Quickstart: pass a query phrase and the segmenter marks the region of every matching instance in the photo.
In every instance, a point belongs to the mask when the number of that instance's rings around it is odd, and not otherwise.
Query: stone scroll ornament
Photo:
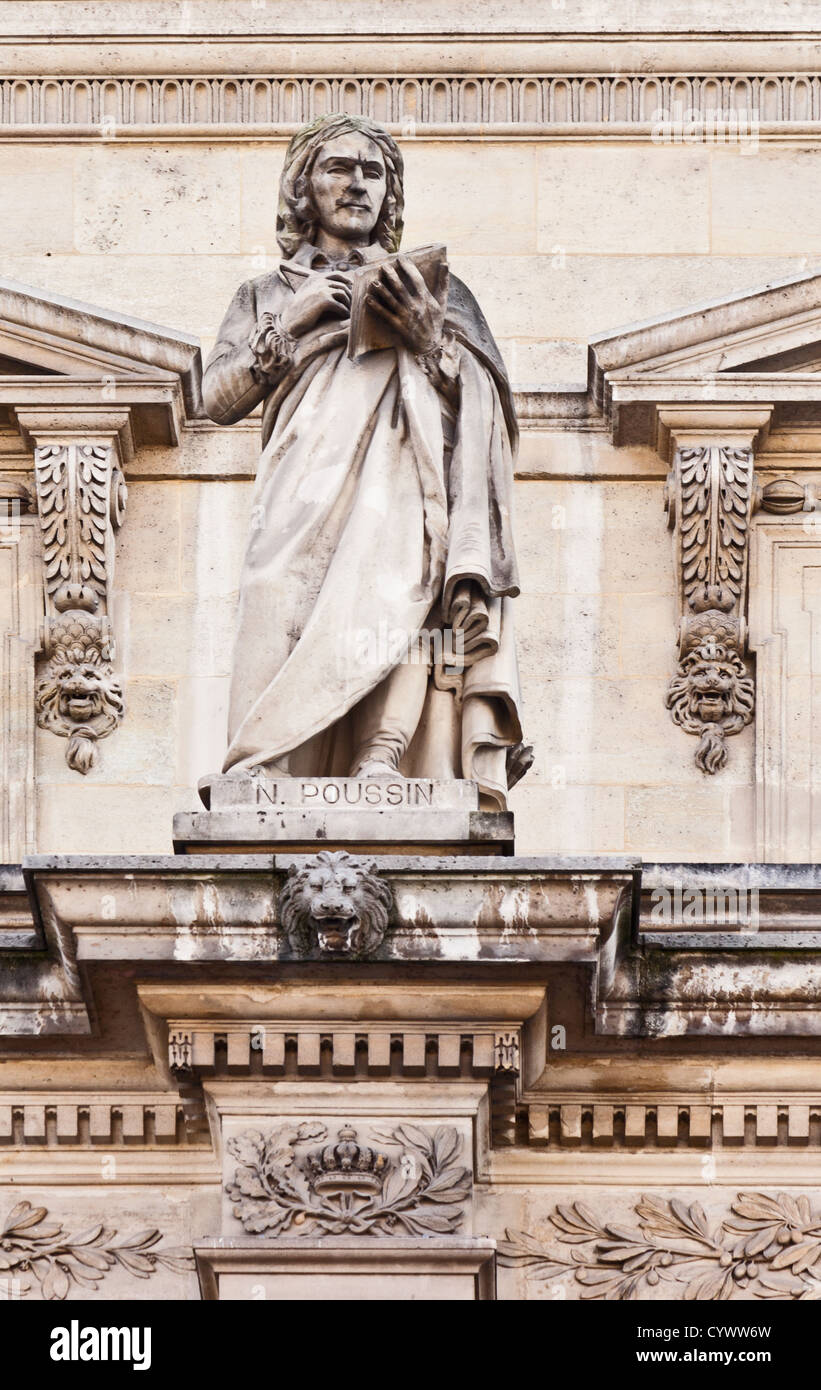
[[[48,1220],[48,1209],[22,1201],[10,1211],[0,1231],[0,1298],[22,1298],[36,1286],[44,1300],[65,1300],[73,1285],[97,1291],[101,1280],[111,1270],[117,1266],[137,1278],[146,1279],[161,1268],[185,1273],[195,1267],[191,1251],[181,1248],[156,1248],[162,1234],[157,1229],[147,1229],[119,1239],[117,1231],[98,1223],[70,1235],[59,1223]]]
[[[806,1196],[742,1192],[730,1203],[730,1211],[718,1225],[710,1222],[700,1204],[645,1195],[635,1206],[638,1225],[602,1221],[582,1202],[556,1207],[549,1219],[553,1245],[524,1232],[509,1230],[498,1248],[499,1262],[505,1266],[526,1266],[530,1276],[546,1282],[569,1275],[579,1287],[579,1298],[614,1301],[662,1298],[690,1301],[722,1301],[737,1299],[821,1300],[821,1214]]]
[[[458,1160],[463,1142],[453,1126],[439,1126],[432,1132],[407,1122],[378,1137],[386,1151],[361,1143],[352,1125],[342,1125],[332,1140],[324,1124],[310,1121],[276,1126],[267,1137],[253,1130],[227,1140],[227,1150],[238,1162],[233,1181],[225,1186],[237,1219],[248,1233],[276,1236],[288,1232],[313,1236],[331,1235],[420,1236],[452,1234],[461,1223],[472,1183],[471,1172]]]
[[[706,445],[678,449],[667,489],[668,523],[675,529],[680,611],[678,668],[669,685],[665,699],[675,724],[699,738],[694,760],[704,773],[715,774],[727,764],[726,737],[739,732],[754,719],[755,683],[745,664],[747,638],[746,611],[749,537],[754,485],[753,453],[750,448]]]
[[[391,886],[377,873],[375,861],[358,859],[345,852],[322,851],[303,866],[291,866],[279,900],[279,916],[288,951],[297,957],[363,958],[373,954],[383,941],[389,927],[392,899]]]
[[[35,451],[35,474],[44,556],[45,614],[43,648],[46,661],[35,692],[38,725],[68,740],[65,758],[70,768],[85,775],[95,763],[97,742],[115,731],[124,715],[123,691],[114,671],[115,646],[108,612],[113,570],[114,532],[123,521],[127,489],[110,445],[73,443],[38,446]]]

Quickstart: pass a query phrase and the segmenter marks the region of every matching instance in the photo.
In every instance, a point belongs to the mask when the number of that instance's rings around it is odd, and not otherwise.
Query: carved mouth
[[[355,915],[343,916],[328,915],[315,917],[320,944],[326,949],[333,951],[340,951],[348,949],[350,942],[350,936],[356,921]]]
[[[68,712],[74,717],[83,717],[88,716],[94,713],[96,708],[96,696],[92,695],[74,695],[67,697],[65,702]]]
[[[717,692],[702,694],[699,698],[699,702],[703,719],[710,721],[714,721],[722,716],[725,710],[725,702],[723,694]]]

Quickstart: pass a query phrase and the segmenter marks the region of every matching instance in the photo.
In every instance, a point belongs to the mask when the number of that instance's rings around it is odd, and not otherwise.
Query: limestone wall
[[[821,158],[818,92],[775,77],[806,69],[809,49],[795,40],[803,7],[761,8],[761,25],[782,35],[769,44],[726,7],[725,27],[743,22],[748,32],[720,40],[699,35],[709,16],[693,3],[672,8],[624,7],[622,41],[608,46],[595,5],[584,24],[561,9],[549,11],[554,36],[526,37],[538,26],[525,5],[488,15],[486,40],[471,39],[472,13],[453,5],[448,44],[399,37],[412,22],[408,6],[398,6],[394,33],[375,14],[359,15],[357,41],[283,40],[274,8],[206,7],[212,36],[196,40],[194,18],[170,26],[147,6],[86,6],[113,41],[44,44],[38,16],[26,16],[31,42],[0,42],[1,75],[109,78],[116,83],[138,75],[308,73],[312,82],[333,75],[457,73],[463,82],[497,72],[522,104],[521,80],[567,74],[719,74],[718,86],[745,75],[772,81],[774,120],[751,137],[724,144],[653,128],[651,120],[582,119],[511,123],[495,106],[490,119],[396,122],[406,163],[406,245],[445,241],[453,270],[476,292],[519,389],[580,384],[586,379],[587,340],[598,333],[805,270],[821,255],[821,229],[814,208]],[[662,504],[664,464],[650,449],[614,449],[605,435],[536,424],[524,430],[517,500],[523,595],[517,606],[528,737],[536,746],[536,765],[515,797],[521,851],[636,852],[658,857],[733,860],[754,854],[752,728],[730,742],[730,767],[709,779],[694,766],[692,740],[673,727],[662,700],[675,658],[673,572]],[[288,123],[167,120],[156,89],[138,122],[87,117],[108,100],[88,90],[71,121],[65,94],[38,119],[26,87],[0,123],[0,174],[5,192],[0,248],[4,276],[200,336],[206,353],[234,288],[276,262],[273,212]],[[130,466],[128,520],[118,539],[116,623],[129,712],[120,731],[102,746],[100,764],[83,780],[66,768],[60,740],[37,733],[39,850],[167,851],[172,811],[192,805],[195,780],[221,762],[233,618],[256,449],[255,428],[222,431],[199,423],[174,450],[141,450]],[[417,33],[430,36],[437,24],[429,6],[411,6]],[[51,33],[65,40],[75,20],[52,4]],[[335,9],[311,10],[310,28],[332,33]],[[153,24],[172,29],[164,46],[135,41]],[[262,36],[255,49],[240,39],[256,28]],[[590,36],[562,39],[569,26]]]

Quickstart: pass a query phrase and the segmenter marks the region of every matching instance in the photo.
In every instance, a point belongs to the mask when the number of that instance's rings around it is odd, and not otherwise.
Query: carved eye
[[[319,875],[314,875],[309,878],[308,885],[309,887],[315,890],[320,890],[323,886],[323,878]]]

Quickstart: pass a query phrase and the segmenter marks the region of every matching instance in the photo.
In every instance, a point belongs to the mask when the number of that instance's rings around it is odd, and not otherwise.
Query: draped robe
[[[326,318],[299,340],[294,358],[279,380],[265,383],[255,377],[249,340],[263,311],[281,314],[293,293],[283,276],[276,271],[241,286],[230,305],[204,374],[203,395],[209,416],[228,425],[264,401],[262,441],[240,597],[229,715],[229,745],[224,770],[272,766],[295,775],[350,775],[352,711],[403,660],[413,659],[415,634],[433,627],[452,629],[452,647],[465,650],[462,676],[432,661],[423,711],[399,769],[404,776],[461,777],[478,782],[483,807],[505,808],[507,792],[506,753],[521,742],[519,682],[510,609],[519,585],[511,529],[513,461],[517,435],[509,385],[494,339],[472,295],[458,279],[450,277],[445,330],[456,341],[459,361],[459,408],[454,421],[430,379],[407,348],[385,348],[352,360],[347,357],[347,322]]]

